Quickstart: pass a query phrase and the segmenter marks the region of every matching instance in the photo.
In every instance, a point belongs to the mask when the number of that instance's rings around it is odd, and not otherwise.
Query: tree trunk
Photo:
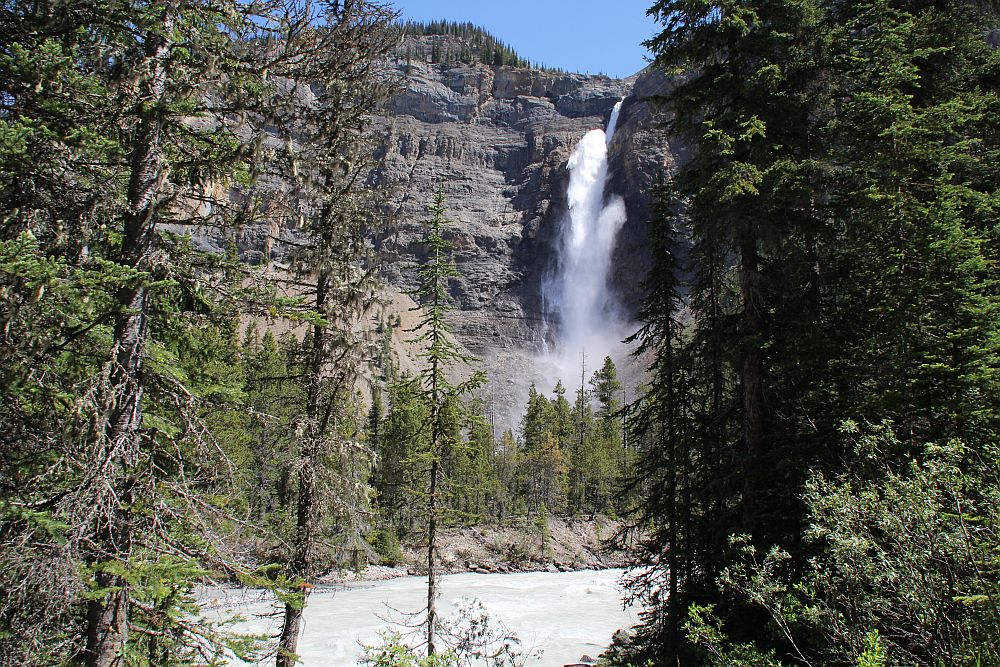
[[[315,537],[314,497],[316,482],[315,466],[316,460],[315,444],[317,440],[316,435],[310,427],[310,433],[305,444],[300,468],[296,509],[297,521],[293,557],[289,567],[289,574],[292,579],[299,578],[303,579],[301,590],[303,597],[301,604],[286,603],[276,659],[276,667],[293,667],[296,662],[297,641],[300,635],[306,600],[309,590],[307,579],[311,573],[311,553]]]
[[[676,653],[679,645],[679,632],[680,624],[678,604],[678,523],[680,514],[677,499],[679,433],[678,432],[676,383],[677,379],[674,361],[674,350],[673,313],[668,313],[666,332],[666,347],[663,353],[666,371],[664,375],[666,383],[666,400],[664,422],[660,427],[660,438],[662,442],[664,427],[666,432],[667,462],[667,552],[668,582],[668,601],[670,650]]]
[[[743,529],[757,539],[761,469],[764,432],[762,337],[765,327],[761,301],[758,246],[756,235],[750,230],[744,230],[741,241],[740,284],[746,330],[744,337],[744,346],[742,371],[743,411],[743,431],[745,462],[743,512]]]
[[[121,310],[115,324],[112,352],[103,409],[107,412],[101,465],[109,471],[109,485],[114,497],[110,515],[99,519],[94,534],[102,552],[96,553],[96,562],[125,561],[131,556],[133,538],[130,511],[134,472],[139,456],[143,390],[141,374],[148,334],[147,320],[149,296],[145,286],[122,287],[117,296]],[[127,267],[144,269],[155,232],[155,224],[164,178],[161,143],[164,119],[161,105],[165,94],[171,43],[167,40],[173,26],[173,16],[165,7],[162,11],[163,32],[146,34],[145,58],[150,64],[150,74],[141,87],[143,109],[130,162],[128,206],[123,233],[121,263]],[[119,575],[100,573],[96,576],[97,587],[109,590],[104,597],[88,602],[85,659],[86,667],[108,667],[124,664],[121,654],[128,637],[129,594],[127,581]]]
[[[284,618],[276,656],[276,667],[293,667],[296,662],[297,643],[300,635],[306,600],[309,594],[308,577],[312,575],[312,550],[315,542],[316,522],[315,512],[316,468],[319,456],[319,444],[324,430],[320,423],[323,370],[327,355],[326,345],[327,331],[323,325],[316,325],[313,329],[312,353],[310,357],[309,384],[306,407],[307,428],[300,456],[296,509],[296,530],[293,543],[293,554],[288,570],[290,578],[302,578],[302,604],[285,604]],[[318,275],[315,306],[318,312],[325,312],[330,277],[326,270]]]
[[[436,457],[432,460],[429,484],[428,513],[428,541],[427,558],[428,578],[427,601],[427,651],[428,657],[436,653],[435,636],[437,629],[436,599],[438,594],[437,587],[436,556],[437,508],[437,486],[439,471],[439,464]],[[438,438],[435,419],[435,432],[434,441]]]

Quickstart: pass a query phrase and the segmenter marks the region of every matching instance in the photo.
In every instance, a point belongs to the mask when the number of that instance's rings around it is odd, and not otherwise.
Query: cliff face
[[[409,62],[398,62],[403,88],[390,102],[384,123],[379,180],[392,185],[398,224],[393,232],[378,240],[389,261],[385,278],[398,287],[409,288],[415,283],[414,265],[422,259],[419,241],[431,196],[439,182],[444,188],[460,277],[451,286],[457,309],[452,319],[459,339],[475,353],[484,356],[502,376],[506,355],[537,351],[543,344],[545,315],[539,289],[542,278],[552,265],[554,242],[565,213],[566,162],[580,138],[591,129],[605,127],[615,102],[626,97],[610,153],[611,176],[608,193],[624,196],[630,218],[620,236],[612,281],[629,308],[636,308],[647,261],[644,239],[649,187],[661,169],[670,170],[674,157],[654,131],[659,120],[649,104],[637,98],[657,93],[669,82],[646,72],[626,80],[476,64]],[[424,37],[417,40],[448,39]]]
[[[392,305],[382,318],[394,321],[393,308],[405,310],[399,292],[415,287],[427,209],[439,183],[446,193],[449,221],[447,232],[456,247],[454,256],[460,275],[450,286],[456,308],[450,318],[458,340],[482,360],[493,381],[488,390],[500,426],[513,426],[530,381],[547,387],[552,383],[535,364],[535,356],[546,345],[547,317],[541,297],[541,282],[554,267],[556,240],[566,212],[567,162],[577,143],[589,130],[606,127],[614,104],[625,98],[609,154],[609,180],[606,194],[623,196],[629,218],[619,235],[611,280],[627,310],[634,313],[641,297],[641,283],[649,262],[645,225],[650,206],[649,189],[660,171],[670,171],[683,152],[665,142],[657,128],[663,120],[643,98],[664,92],[670,81],[647,70],[625,80],[516,67],[458,63],[437,64],[402,56],[408,52],[456,51],[464,45],[455,36],[408,37],[395,64],[401,86],[376,122],[378,167],[372,178],[389,187],[387,203],[392,225],[374,241],[383,257]],[[294,230],[244,227],[236,240],[243,256],[254,263],[269,255],[280,262],[281,244],[272,245],[267,237],[294,238]],[[203,248],[224,249],[225,233],[207,229],[196,240]],[[394,332],[400,356],[411,355],[402,342],[409,334]]]

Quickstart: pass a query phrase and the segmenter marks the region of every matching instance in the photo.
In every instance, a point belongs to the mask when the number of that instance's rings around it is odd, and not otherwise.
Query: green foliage
[[[997,543],[997,481],[970,487],[971,477],[960,469],[961,444],[929,447],[925,459],[895,471],[887,462],[900,443],[887,423],[859,435],[856,447],[874,468],[829,480],[815,474],[804,495],[810,523],[805,536],[815,553],[801,573],[793,567],[789,553],[773,547],[761,560],[746,536],[733,539],[742,560],[724,569],[718,581],[722,591],[764,611],[770,631],[736,647],[744,657],[759,653],[757,647],[780,635],[782,649],[803,664],[912,665],[979,665],[997,662],[995,638],[1000,630],[996,561],[989,556]],[[689,608],[688,639],[711,653],[713,665],[737,664],[720,619],[694,604]]]
[[[661,184],[649,228],[655,257],[639,338],[643,356],[653,359],[648,389],[636,404],[642,453],[636,487],[646,491],[638,523],[653,526],[642,562],[658,565],[635,576],[635,593],[661,612],[647,616],[636,645],[663,663],[697,659],[679,629],[689,605],[712,606],[734,646],[753,641],[780,658],[857,662],[865,635],[877,629],[889,663],[932,664],[912,646],[932,646],[945,665],[982,657],[978,629],[983,620],[956,601],[983,599],[986,576],[962,589],[957,544],[962,539],[941,486],[994,489],[1000,420],[998,308],[996,210],[999,55],[982,36],[996,24],[995,8],[974,3],[790,0],[751,2],[662,2],[649,10],[663,28],[649,43],[659,67],[679,76],[664,99],[671,131],[691,144],[692,156]],[[803,630],[804,616],[824,607],[788,582],[781,594],[800,600],[794,611],[760,581],[741,579],[742,595],[723,595],[715,580],[735,576],[745,545],[765,555],[778,543],[788,550],[784,565],[792,579],[823,561],[830,589],[844,592],[825,627],[841,627],[841,637],[830,639],[819,622]],[[896,437],[879,440],[876,460],[844,446],[842,419],[891,418]],[[829,545],[809,533],[821,524],[847,521],[841,509],[852,506],[859,520]],[[939,448],[961,441],[951,464],[967,478],[947,481],[926,469],[942,466]],[[946,640],[913,625],[912,618],[934,618]],[[973,516],[990,514],[989,490],[977,501]],[[864,522],[895,504],[876,529]],[[836,659],[822,652],[834,644],[845,648]],[[822,506],[828,513],[819,524],[811,513]],[[915,492],[916,479],[938,492]],[[937,588],[950,580],[953,600]],[[748,535],[746,545],[729,541],[734,534]],[[900,587],[897,599],[880,576]],[[895,535],[902,543],[889,547],[884,534]],[[911,562],[896,561],[895,553],[910,553]],[[926,542],[918,539],[916,525],[925,526]]]
[[[781,667],[782,663],[775,658],[773,651],[763,653],[751,643],[733,644],[726,636],[712,605],[704,607],[693,605],[688,610],[688,618],[683,627],[689,640],[707,653],[711,664],[720,667]]]
[[[809,513],[810,526],[805,536],[820,549],[803,582],[818,609],[817,626],[830,637],[832,657],[849,659],[872,651],[870,636],[874,630],[891,664],[985,664],[1000,659],[993,641],[1000,629],[997,563],[989,555],[997,543],[998,493],[996,478],[982,478],[965,470],[966,447],[957,441],[928,447],[923,456],[897,468],[891,455],[902,445],[889,424],[882,424],[859,439],[860,451],[867,451],[871,472],[848,474],[832,480],[815,475],[808,483],[804,497]]]
[[[399,634],[384,634],[380,643],[374,646],[366,646],[362,659],[362,663],[371,667],[456,667],[459,663],[455,654],[451,652],[438,653],[427,656],[420,655],[405,644]]]
[[[866,642],[864,650],[858,658],[857,667],[886,667],[887,661],[886,652],[879,635],[878,631],[871,631],[866,636]]]
[[[0,648],[6,661],[24,665],[81,662],[108,666],[118,652],[135,665],[222,664],[221,647],[251,644],[204,623],[192,605],[193,585],[209,571],[239,575],[243,566],[228,539],[260,545],[259,528],[285,528],[280,503],[286,460],[272,461],[263,446],[295,440],[290,415],[301,395],[287,376],[303,366],[301,359],[283,358],[290,342],[247,340],[253,360],[239,353],[238,321],[245,313],[288,313],[293,320],[338,324],[329,313],[255,285],[254,275],[240,263],[234,247],[216,256],[195,251],[185,229],[212,227],[231,237],[238,223],[259,218],[260,189],[293,172],[279,155],[260,154],[270,110],[310,131],[298,135],[297,148],[345,158],[358,135],[356,117],[339,117],[355,129],[337,134],[339,143],[323,143],[318,111],[306,119],[295,92],[282,85],[323,53],[342,54],[316,45],[316,22],[289,17],[298,7],[256,3],[109,3],[85,1],[72,3],[5,3],[0,10],[4,47],[0,56],[0,220],[0,379],[5,399],[0,410],[0,506],[4,515],[0,536]],[[257,47],[280,26],[304,25],[304,41],[287,41],[282,58]],[[362,56],[354,72],[323,66],[327,79],[369,76],[368,61]],[[394,17],[364,25],[370,36]],[[272,198],[269,214],[278,217],[284,203]],[[358,95],[349,106],[353,113],[366,113]],[[354,262],[357,247],[343,242],[344,251]],[[345,433],[353,426],[347,418],[338,423]]]
[[[425,449],[428,434],[425,426],[428,413],[426,405],[420,398],[418,387],[412,378],[404,375],[400,382],[389,386],[389,407],[378,442],[378,461],[374,477],[374,486],[377,492],[380,510],[385,521],[400,526],[412,526],[416,518],[416,511],[411,501],[420,473],[414,466],[417,454]]]
[[[424,361],[415,379],[417,397],[425,404],[428,415],[427,432],[426,449],[416,451],[410,460],[417,465],[426,486],[417,493],[425,500],[427,547],[428,590],[425,624],[427,653],[433,657],[439,632],[438,620],[435,603],[438,592],[436,585],[436,547],[437,531],[445,505],[439,501],[447,494],[447,462],[462,445],[460,429],[461,398],[485,382],[484,373],[477,371],[465,382],[453,385],[446,372],[457,363],[469,364],[475,360],[464,353],[452,337],[446,316],[449,309],[448,281],[459,274],[451,258],[452,245],[443,235],[446,218],[444,187],[440,184],[430,207],[431,217],[423,244],[427,253],[426,260],[418,267],[419,287],[413,294],[422,313],[416,334],[411,342],[422,346],[418,356]]]
[[[483,509],[497,520],[517,514],[609,514],[625,510],[633,496],[614,496],[633,472],[633,453],[625,447],[625,425],[621,415],[621,402],[618,397],[622,389],[613,360],[606,358],[603,367],[590,379],[595,391],[580,387],[575,405],[568,402],[563,384],[558,382],[550,399],[531,385],[517,436],[505,432],[497,444],[483,416],[474,414],[483,407],[474,400],[471,417],[464,427],[468,435],[463,446],[454,449],[456,456],[446,465],[451,487],[457,495],[454,505],[466,522],[483,516]],[[599,410],[595,413],[591,400],[596,396]]]
[[[380,558],[383,565],[395,566],[403,562],[403,555],[396,529],[392,525],[378,528],[368,536],[368,541]]]
[[[436,40],[432,45],[430,53],[424,51],[414,54],[412,48],[405,53],[408,62],[416,55],[422,59],[432,63],[447,63],[451,62],[478,63],[496,66],[507,66],[519,68],[530,68],[560,74],[562,70],[532,63],[522,57],[511,47],[500,40],[483,28],[467,22],[457,22],[445,20],[425,22],[417,22],[410,20],[401,25],[401,30],[404,36],[450,36],[459,38],[461,46],[451,49],[446,45],[444,52]]]

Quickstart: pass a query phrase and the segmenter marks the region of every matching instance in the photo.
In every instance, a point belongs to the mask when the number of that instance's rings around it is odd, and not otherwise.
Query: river
[[[456,574],[441,578],[440,616],[457,618],[472,599],[478,600],[492,619],[518,638],[525,667],[557,667],[578,661],[584,654],[595,658],[607,647],[615,630],[635,624],[636,610],[623,608],[621,591],[618,585],[621,570],[555,573],[541,572],[509,574]],[[304,667],[351,667],[357,664],[363,646],[377,643],[380,633],[393,628],[393,622],[406,621],[402,613],[422,610],[426,594],[426,579],[422,577],[405,577],[386,581],[349,583],[343,586],[318,588],[310,596],[305,616],[305,630],[298,646]],[[242,632],[275,634],[278,620],[259,616],[273,609],[266,601],[247,593],[221,592],[213,602],[246,617],[233,628]]]

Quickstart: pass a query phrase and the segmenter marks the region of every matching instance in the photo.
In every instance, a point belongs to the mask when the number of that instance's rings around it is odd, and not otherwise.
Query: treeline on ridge
[[[460,38],[460,45],[454,49],[452,44],[432,41],[429,49],[424,43],[406,44],[402,48],[402,54],[408,62],[415,59],[432,63],[479,63],[496,66],[509,66],[517,68],[530,68],[555,73],[564,73],[561,69],[530,61],[520,55],[510,46],[497,38],[484,28],[471,23],[442,20],[423,22],[409,20],[401,24],[402,33],[407,36],[451,36]]]

